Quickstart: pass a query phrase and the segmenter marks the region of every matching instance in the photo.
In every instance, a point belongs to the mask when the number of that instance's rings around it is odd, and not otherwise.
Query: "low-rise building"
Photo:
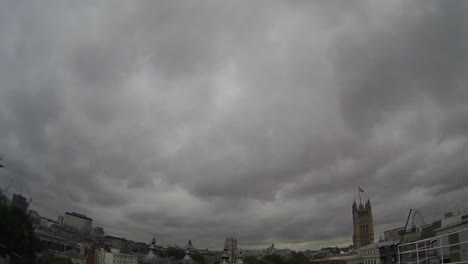
[[[106,250],[101,248],[99,251],[98,256],[98,264],[137,264],[137,256],[133,255],[120,253],[121,252],[117,249],[110,249],[110,251],[106,251]]]
[[[380,264],[380,252],[379,248],[378,243],[374,243],[367,245],[360,248],[358,250],[359,255],[362,257],[362,263],[365,264]]]
[[[440,245],[454,245],[452,246],[443,248],[442,252],[444,257],[449,259],[452,262],[468,261],[468,215],[459,215],[447,214],[445,218],[442,220],[441,227],[434,230],[437,237],[442,236],[440,240]]]
[[[345,256],[333,256],[327,257],[320,259],[312,260],[311,259],[310,264],[362,264],[363,262],[361,256],[357,255],[349,255]]]
[[[384,231],[384,240],[387,241],[397,241],[401,240],[401,236],[405,229],[404,227],[400,227],[400,228],[391,229],[391,230]]]

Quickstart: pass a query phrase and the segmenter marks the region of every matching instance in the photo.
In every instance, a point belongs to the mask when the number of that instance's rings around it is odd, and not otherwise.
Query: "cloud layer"
[[[199,247],[221,248],[226,233],[237,232],[242,247],[261,247],[272,243],[297,249],[351,243],[352,226],[351,207],[358,186],[364,187],[373,204],[377,232],[403,225],[409,208],[430,208],[443,211],[466,206],[468,185],[468,79],[468,41],[467,4],[461,1],[394,1],[382,4],[372,1],[287,3],[283,2],[151,1],[87,1],[79,2],[51,1],[32,3],[14,2],[0,3],[0,150],[6,157],[0,180],[2,188],[12,179],[12,190],[25,192],[28,188],[33,196],[32,208],[44,215],[53,216],[75,209],[84,211],[109,233],[145,241],[156,235],[160,242],[184,244],[189,238]]]

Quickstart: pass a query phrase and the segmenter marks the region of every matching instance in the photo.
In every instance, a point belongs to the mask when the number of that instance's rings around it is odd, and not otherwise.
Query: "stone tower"
[[[237,248],[237,239],[235,233],[232,235],[227,237],[225,243],[225,247],[227,250],[227,254],[229,258],[229,264],[235,264],[237,260],[237,253],[238,255]]]
[[[353,222],[354,227],[353,240],[354,249],[357,249],[363,246],[368,245],[374,242],[374,231],[371,204],[368,198],[364,206],[360,201],[358,206],[355,200],[352,206]]]

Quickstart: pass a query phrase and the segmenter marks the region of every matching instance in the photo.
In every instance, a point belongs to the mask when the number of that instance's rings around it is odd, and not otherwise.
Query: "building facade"
[[[443,248],[441,252],[446,260],[453,262],[463,262],[468,261],[468,215],[459,215],[447,214],[442,221],[441,227],[435,230],[437,237],[440,237],[440,245],[454,245],[452,246]]]
[[[98,264],[137,264],[137,256],[133,255],[125,254],[121,253],[117,250],[112,250],[108,252],[103,249],[101,249],[98,254]]]
[[[66,226],[73,228],[83,233],[88,234],[91,232],[92,228],[92,219],[84,215],[73,212],[66,212],[64,218],[63,225]]]
[[[64,221],[64,216],[60,215],[59,215],[57,219],[57,221],[59,225],[63,225]]]
[[[352,206],[353,224],[354,228],[353,237],[353,243],[354,249],[358,249],[362,247],[374,243],[374,230],[372,212],[371,204],[368,198],[364,206],[360,201],[359,205],[354,201]]]
[[[400,227],[395,229],[384,231],[384,240],[387,241],[397,241],[401,240],[402,233],[406,230],[405,229],[404,227]]]
[[[238,256],[237,247],[237,239],[234,233],[232,236],[228,236],[225,241],[225,249],[227,249],[227,251],[226,253],[229,258],[228,262],[230,263],[228,264],[235,264],[237,260],[237,254]]]
[[[357,250],[362,259],[362,263],[365,264],[380,264],[380,253],[379,246],[376,244],[371,244],[363,246]]]

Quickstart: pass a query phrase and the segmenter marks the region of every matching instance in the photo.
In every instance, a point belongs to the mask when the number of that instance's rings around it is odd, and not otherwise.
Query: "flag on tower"
[[[358,187],[359,191],[360,192],[364,192],[364,190],[360,187]]]

